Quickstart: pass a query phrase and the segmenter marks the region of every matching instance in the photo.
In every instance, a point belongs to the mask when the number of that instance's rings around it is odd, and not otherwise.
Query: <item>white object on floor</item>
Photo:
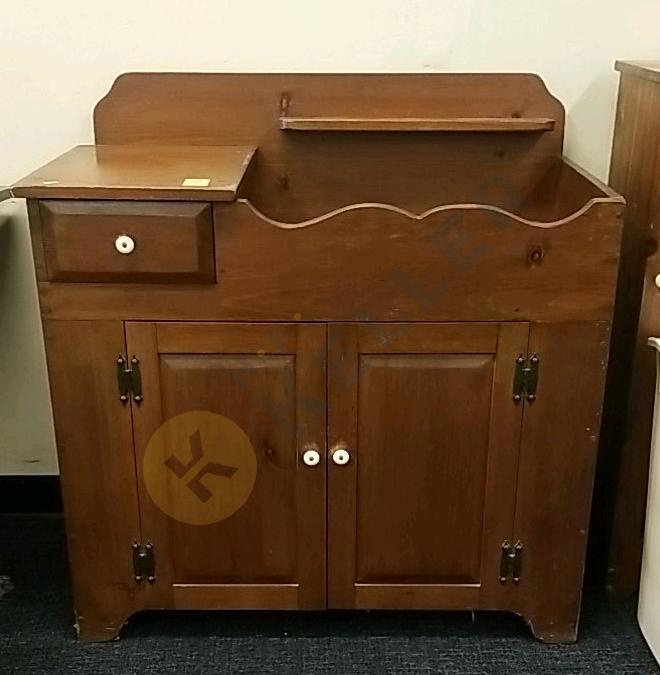
[[[649,338],[648,344],[656,349],[656,372],[655,403],[651,449],[647,504],[647,510],[638,611],[638,621],[642,632],[656,660],[660,663],[660,448],[660,377],[660,338]]]

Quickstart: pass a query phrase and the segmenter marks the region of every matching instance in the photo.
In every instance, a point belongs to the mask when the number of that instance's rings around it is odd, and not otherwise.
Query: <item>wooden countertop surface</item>
[[[139,199],[233,201],[257,148],[249,146],[230,146],[82,145],[74,148],[17,182],[11,189],[13,196],[31,198],[112,199]]]

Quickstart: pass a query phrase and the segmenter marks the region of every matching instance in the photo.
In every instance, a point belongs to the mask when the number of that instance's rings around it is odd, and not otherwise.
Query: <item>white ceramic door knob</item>
[[[115,241],[115,248],[119,253],[124,255],[129,254],[133,252],[135,248],[135,241],[130,236],[126,235],[119,235]]]
[[[317,450],[311,449],[307,449],[303,454],[303,462],[308,466],[316,466],[320,461],[320,454]]]
[[[346,465],[350,460],[350,454],[346,448],[337,448],[332,454],[332,459],[335,464],[340,465]]]
[[[660,274],[659,274],[655,276],[655,284],[657,288],[660,288]]]

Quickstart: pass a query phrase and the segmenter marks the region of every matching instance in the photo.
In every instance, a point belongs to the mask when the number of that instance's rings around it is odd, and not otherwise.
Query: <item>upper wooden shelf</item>
[[[29,198],[111,199],[139,199],[233,201],[256,150],[250,146],[218,146],[86,145],[76,147],[16,183],[11,189],[13,196]]]
[[[550,131],[554,129],[555,120],[547,118],[499,117],[465,118],[353,118],[331,117],[298,117],[286,116],[280,118],[281,129],[297,131],[424,131],[428,132],[459,131],[502,132],[529,132]]]

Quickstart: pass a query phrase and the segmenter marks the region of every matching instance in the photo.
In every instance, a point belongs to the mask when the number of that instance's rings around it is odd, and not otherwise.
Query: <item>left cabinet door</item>
[[[325,606],[325,561],[326,327],[318,324],[129,323],[125,324],[129,357],[136,357],[141,376],[142,401],[131,400],[136,451],[140,507],[144,539],[153,545],[156,579],[145,587],[148,607],[195,608],[259,608],[268,609],[321,608]]]
[[[124,328],[122,321],[44,321],[44,329],[58,450],[77,628],[82,639],[105,640],[114,638],[129,615],[142,607],[142,589],[134,580],[131,545],[140,541],[139,515],[130,409],[120,403],[117,382],[117,357],[125,352]]]

